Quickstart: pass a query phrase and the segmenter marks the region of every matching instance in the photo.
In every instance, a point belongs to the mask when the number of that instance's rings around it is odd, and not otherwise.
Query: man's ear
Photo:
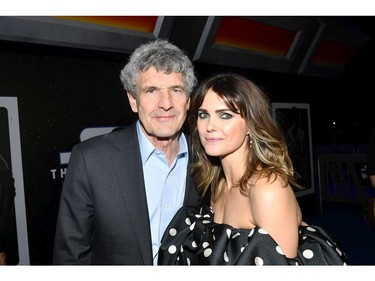
[[[131,93],[127,93],[128,98],[129,102],[130,105],[133,112],[136,113],[138,112],[137,104],[137,100],[136,99]]]
[[[190,106],[190,97],[188,97],[186,108],[186,110],[189,110]]]

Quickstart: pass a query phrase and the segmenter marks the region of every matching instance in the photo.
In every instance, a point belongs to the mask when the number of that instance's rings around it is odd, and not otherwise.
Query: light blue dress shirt
[[[137,130],[140,146],[147,200],[149,216],[151,225],[152,248],[155,266],[157,263],[157,255],[162,237],[166,228],[178,209],[182,208],[186,185],[186,177],[188,161],[188,151],[186,137],[182,132],[179,142],[179,151],[171,166],[169,166],[165,155],[162,151],[156,149],[147,138],[143,132],[138,121],[137,124]]]

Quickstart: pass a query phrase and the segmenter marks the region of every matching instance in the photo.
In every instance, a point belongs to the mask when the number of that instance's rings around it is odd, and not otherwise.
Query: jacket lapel
[[[201,203],[201,199],[194,184],[193,177],[192,179],[191,172],[191,167],[193,162],[191,150],[190,139],[190,135],[189,135],[185,133],[188,145],[189,161],[187,171],[186,185],[184,201],[183,205],[186,206],[193,206],[197,205]]]
[[[125,207],[131,221],[131,226],[134,230],[137,241],[145,264],[152,264],[152,252],[150,226],[145,188],[142,165],[135,123],[128,128],[123,132],[113,144],[120,150],[113,158],[113,164],[117,177],[118,184],[121,192]]]
[[[201,199],[197,191],[195,186],[190,172],[191,170],[191,165],[188,165],[187,174],[186,185],[184,201],[184,206],[193,206],[198,205],[201,201]]]

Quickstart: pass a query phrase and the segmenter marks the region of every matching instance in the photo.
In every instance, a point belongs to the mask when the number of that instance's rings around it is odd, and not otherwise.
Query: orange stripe
[[[358,50],[358,48],[340,43],[333,41],[325,39],[326,40],[322,40],[319,46],[312,59],[312,62],[318,64],[326,64],[341,65],[345,65],[355,54]]]
[[[156,16],[60,16],[56,17],[68,20],[84,22],[94,24],[96,24],[113,27],[138,31],[152,33],[154,30],[158,17]]]
[[[291,46],[296,35],[297,32],[286,29],[258,22],[254,20],[238,17],[233,17],[229,16],[223,18],[215,38],[214,40],[214,44],[231,47],[250,50],[285,57],[288,53]]]

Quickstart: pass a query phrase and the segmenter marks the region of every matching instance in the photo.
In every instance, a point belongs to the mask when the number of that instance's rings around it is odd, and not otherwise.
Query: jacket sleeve
[[[93,229],[92,226],[94,209],[90,192],[90,187],[84,157],[79,145],[73,147],[65,178],[59,204],[59,209],[56,228],[53,261],[54,264],[91,264],[91,257],[92,249],[91,242]]]

